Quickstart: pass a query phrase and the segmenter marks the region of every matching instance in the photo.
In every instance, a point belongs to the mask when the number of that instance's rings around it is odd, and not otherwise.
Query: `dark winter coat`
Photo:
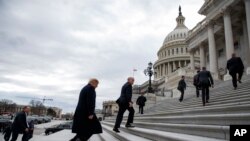
[[[137,105],[141,106],[145,106],[145,102],[147,101],[146,97],[141,95],[142,96],[139,96],[136,102]]]
[[[95,109],[96,93],[94,87],[89,84],[88,84],[81,90],[78,103],[76,108],[73,120],[72,132],[75,133],[82,134],[80,135],[89,134],[95,134],[102,133],[102,128],[100,123],[95,114]],[[88,117],[91,115],[94,115],[94,117],[91,121]]]
[[[198,76],[198,80],[201,87],[204,86],[210,86],[214,84],[212,76],[210,72],[211,71],[205,71],[207,70],[199,72]]]
[[[242,61],[240,57],[233,57],[227,61],[227,69],[228,69],[230,74],[239,72],[243,72],[244,70],[244,66]]]
[[[184,79],[181,79],[178,84],[178,85],[177,89],[181,91],[184,91],[186,88],[186,83]]]
[[[193,79],[193,85],[197,87],[199,86],[198,78],[198,74],[196,74]]]
[[[23,111],[18,113],[17,113],[12,125],[12,131],[15,132],[20,133],[20,134],[24,133],[26,128],[28,128],[27,117],[26,113]]]
[[[119,104],[124,105],[129,105],[129,102],[132,102],[131,98],[132,100],[132,86],[131,84],[127,82],[127,83],[124,84],[121,90],[121,94],[117,101],[115,101]]]

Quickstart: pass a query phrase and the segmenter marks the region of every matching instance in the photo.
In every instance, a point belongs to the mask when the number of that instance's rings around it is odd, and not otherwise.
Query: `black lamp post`
[[[153,90],[151,84],[151,78],[154,72],[153,72],[152,68],[153,64],[150,62],[149,61],[147,69],[144,70],[144,74],[147,76],[148,74],[149,78],[149,82],[148,93],[153,93]]]

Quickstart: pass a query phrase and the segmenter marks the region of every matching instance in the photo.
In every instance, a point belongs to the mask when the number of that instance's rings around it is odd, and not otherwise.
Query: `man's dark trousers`
[[[145,106],[139,105],[139,113],[143,114],[143,107]]]
[[[184,95],[184,89],[182,89],[180,90],[181,94],[180,99],[178,100],[183,101]]]
[[[115,125],[114,129],[115,128],[119,128],[122,121],[124,112],[127,110],[129,111],[128,119],[126,124],[129,125],[127,124],[133,123],[134,113],[135,112],[133,107],[129,107],[127,104],[126,106],[119,104],[119,109]]]
[[[230,74],[232,77],[232,82],[234,87],[237,87],[237,72],[230,72]],[[239,71],[238,74],[238,80],[241,80],[243,73],[243,71]]]
[[[204,105],[209,99],[209,86],[205,85],[203,86],[202,87],[202,101]]]
[[[197,85],[196,88],[196,94],[198,98],[199,96],[199,91],[200,89]]]
[[[14,131],[13,133],[12,131],[12,136],[11,141],[16,141],[18,137],[19,133]],[[28,133],[25,132],[24,134],[23,132],[22,141],[28,141]]]

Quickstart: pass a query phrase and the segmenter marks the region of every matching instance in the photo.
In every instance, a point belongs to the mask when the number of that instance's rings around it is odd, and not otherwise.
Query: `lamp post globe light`
[[[150,61],[148,64],[148,65],[147,69],[144,70],[144,74],[147,76],[149,76],[149,82],[148,93],[153,93],[153,90],[151,84],[151,78],[153,74],[154,73],[152,69],[153,65]]]

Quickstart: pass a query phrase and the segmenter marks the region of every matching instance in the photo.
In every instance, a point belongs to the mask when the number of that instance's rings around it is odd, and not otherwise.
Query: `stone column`
[[[160,77],[162,77],[162,65],[160,65]]]
[[[165,64],[163,64],[163,76],[165,76]]]
[[[170,62],[168,62],[168,76],[171,72],[171,69]]]
[[[184,61],[184,65],[186,68],[187,62],[187,60]]]
[[[181,68],[181,61],[179,61],[179,68]]]
[[[176,70],[176,64],[174,60],[173,63],[173,70]]]
[[[248,37],[248,41],[250,44],[250,0],[245,0],[245,4],[246,16],[247,27]],[[250,49],[250,46],[249,47]]]
[[[244,47],[246,48],[242,49],[241,53],[244,54],[245,58],[241,58],[246,61],[244,62],[243,60],[243,63],[247,63],[245,64],[246,68],[246,74],[249,75],[250,73],[250,55],[249,57],[250,52],[250,48],[246,47],[249,46],[250,42],[248,42],[248,37],[247,28],[247,24],[245,20],[242,21],[243,29],[244,45]]]
[[[214,35],[214,28],[212,24],[208,25],[208,32],[209,48],[209,60],[210,70],[214,75],[218,77],[218,64],[217,59],[218,61],[217,56],[216,47]]]
[[[245,0],[245,5],[246,15],[247,29],[248,37],[249,51],[250,49],[250,0]],[[248,66],[247,69],[247,71],[246,71],[249,76],[250,72],[250,66]]]
[[[225,35],[226,51],[226,55],[228,61],[231,57],[232,53],[234,53],[234,49],[233,36],[232,26],[231,19],[230,10],[226,10],[225,9],[223,18],[224,20],[224,27]]]
[[[190,60],[191,70],[194,70],[195,69],[194,62],[194,52],[192,51],[188,52],[190,53]]]
[[[226,59],[229,60],[234,52],[233,34],[232,28],[231,17],[230,13],[230,9],[226,9],[224,12],[224,17],[223,15],[224,23],[225,38],[226,52]],[[228,70],[226,75],[225,73],[223,80],[224,78],[224,81],[232,79],[231,78],[230,74],[229,76],[229,72]]]
[[[202,67],[206,67],[205,60],[205,52],[203,44],[202,46],[201,44],[199,48],[200,50],[200,69],[202,69]]]

